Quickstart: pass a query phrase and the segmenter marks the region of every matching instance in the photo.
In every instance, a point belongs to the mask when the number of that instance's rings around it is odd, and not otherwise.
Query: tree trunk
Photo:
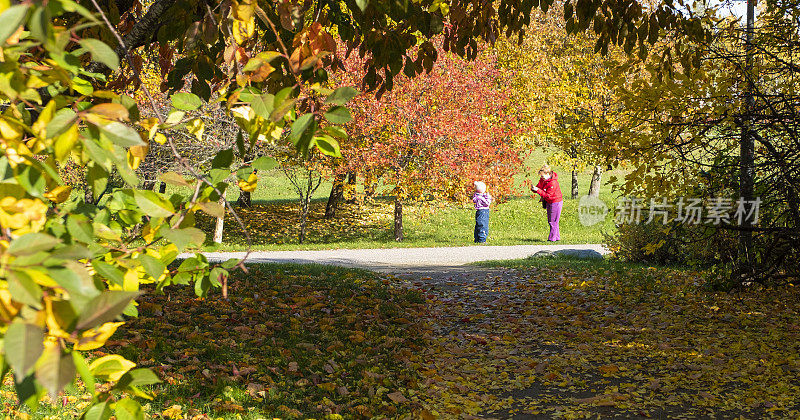
[[[348,186],[351,190],[351,191],[355,192],[356,188],[356,180],[357,176],[356,172],[352,171],[347,173],[347,182]],[[347,200],[346,203],[351,204],[355,204],[357,200],[356,199],[356,194],[352,194],[352,197]]]
[[[364,170],[364,181],[363,185],[364,191],[364,195],[365,199],[370,199],[374,198],[376,192],[377,184],[375,180],[375,174],[373,170]]]
[[[399,242],[403,241],[404,237],[403,232],[403,223],[402,204],[399,198],[395,198],[394,215],[394,234],[395,240]]]
[[[327,219],[335,217],[338,206],[343,197],[344,185],[346,174],[337,174],[334,179],[333,185],[326,205],[325,218]]]
[[[159,191],[157,192],[164,194],[166,190],[166,184],[165,182],[161,182],[159,186]]]
[[[571,199],[577,199],[579,195],[578,175],[578,171],[574,167],[572,171],[571,190]]]
[[[747,1],[745,49],[745,74],[747,78],[747,83],[744,90],[745,114],[744,120],[741,126],[739,173],[740,183],[739,194],[742,201],[752,201],[754,194],[754,139],[750,132],[750,125],[753,120],[753,112],[755,101],[753,94],[754,89],[753,78],[758,76],[752,74],[752,65],[754,52],[753,33],[755,14],[754,7],[755,1]],[[739,234],[737,264],[738,271],[742,274],[753,271],[753,241],[750,218],[744,218],[742,225],[742,229]]]
[[[240,194],[239,197],[236,202],[237,206],[244,208],[248,208],[252,207],[252,203],[251,194],[252,193],[240,190]]]
[[[223,191],[223,194],[218,203],[223,206],[223,217],[216,218],[216,223],[215,227],[214,238],[213,239],[215,243],[222,243],[223,231],[224,226],[225,196],[225,191]]]
[[[595,198],[599,197],[600,182],[601,182],[602,167],[600,165],[596,165],[593,172],[590,185],[589,192],[588,196]]]
[[[306,230],[308,213],[309,205],[309,199],[304,199],[301,205],[301,209],[300,214],[301,222],[300,231],[298,239],[300,244],[304,243],[306,236]]]

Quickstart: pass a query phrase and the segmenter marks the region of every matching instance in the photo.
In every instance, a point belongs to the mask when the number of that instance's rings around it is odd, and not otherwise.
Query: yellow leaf
[[[239,45],[243,44],[254,35],[255,31],[255,22],[252,15],[249,20],[234,20],[233,23],[232,33],[235,41]]]
[[[44,129],[47,124],[51,121],[55,112],[56,101],[50,101],[41,112],[38,119],[32,124],[31,128],[34,134],[38,137],[43,138],[47,136]]]
[[[123,106],[119,104],[113,103],[105,103],[96,105],[89,109],[90,113],[98,114],[110,119],[127,120],[129,117],[129,113],[127,109]]]
[[[10,121],[3,117],[0,117],[0,135],[3,139],[10,140],[17,140],[21,138],[23,133],[23,130],[19,123],[15,121]]]
[[[71,186],[59,186],[54,188],[50,191],[44,194],[44,197],[50,200],[55,203],[61,203],[65,201],[69,198],[72,188]]]
[[[6,289],[0,289],[0,320],[6,323],[10,323],[18,313],[20,309],[23,305],[19,303],[12,301],[11,293]]]
[[[69,155],[79,138],[79,129],[77,124],[72,124],[66,131],[55,138],[55,157],[59,162],[63,162]]]
[[[125,274],[123,280],[123,290],[128,291],[139,291],[139,273],[134,269],[129,269]]]
[[[182,411],[182,406],[178,405],[172,405],[172,406],[162,411],[162,416],[172,419],[180,419],[184,418]]]
[[[233,7],[232,6],[233,15],[234,19],[242,21],[246,21],[253,20],[254,15],[255,11],[255,7],[250,0],[243,0],[241,3],[235,0],[231,2]]]
[[[84,332],[79,341],[75,346],[74,349],[83,351],[96,349],[104,345],[107,340],[111,337],[118,327],[124,324],[124,322],[108,322],[95,329]]]
[[[142,159],[137,156],[130,150],[128,150],[127,155],[127,162],[130,168],[135,170],[136,169],[137,169],[140,164],[142,160]]]
[[[202,137],[204,130],[204,122],[201,118],[196,118],[189,121],[186,125],[188,131],[196,137],[198,141],[202,141]]]
[[[251,173],[247,180],[238,180],[237,184],[242,191],[249,192],[253,192],[256,188],[258,179],[256,173]]]
[[[101,380],[107,379],[113,381],[117,381],[129,370],[133,368],[136,364],[119,355],[107,355],[94,360],[89,366],[90,372]]]
[[[618,372],[619,368],[615,365],[603,365],[598,368],[598,370],[604,374],[613,374]]]

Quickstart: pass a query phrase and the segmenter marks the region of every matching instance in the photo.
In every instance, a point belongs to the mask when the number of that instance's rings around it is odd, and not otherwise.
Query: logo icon
[[[578,215],[580,223],[584,226],[591,226],[601,222],[605,219],[609,211],[608,206],[603,201],[596,197],[591,197],[587,195],[580,198],[578,209],[579,214]]]

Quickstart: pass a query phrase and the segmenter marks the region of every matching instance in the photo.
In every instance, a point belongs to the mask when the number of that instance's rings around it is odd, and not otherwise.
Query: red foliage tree
[[[520,170],[522,145],[516,140],[518,108],[510,100],[509,90],[497,65],[495,54],[486,49],[473,61],[468,61],[443,50],[440,42],[437,48],[438,59],[431,72],[413,78],[401,77],[394,82],[394,88],[380,97],[368,92],[360,95],[349,104],[354,119],[348,126],[350,141],[341,146],[345,160],[339,171],[357,172],[368,176],[367,184],[381,180],[384,184],[393,186],[392,193],[395,197],[395,240],[402,240],[402,203],[407,200],[429,198],[464,201],[470,196],[473,180],[483,180],[493,195],[503,197],[511,192],[512,176]],[[339,78],[340,85],[353,85],[364,79],[364,58],[352,54],[342,60],[346,69]]]

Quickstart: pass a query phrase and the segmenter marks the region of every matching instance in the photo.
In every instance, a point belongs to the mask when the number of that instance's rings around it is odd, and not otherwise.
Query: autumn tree
[[[780,283],[797,280],[800,270],[796,260],[800,217],[798,147],[797,125],[798,57],[798,21],[789,17],[797,11],[797,2],[770,1],[764,4],[753,39],[753,49],[749,59],[743,40],[744,29],[739,21],[714,8],[699,10],[714,36],[710,41],[697,43],[693,48],[703,48],[703,59],[697,58],[697,66],[677,58],[672,66],[665,67],[651,60],[630,63],[626,70],[617,74],[617,89],[632,122],[599,149],[608,156],[625,156],[635,169],[621,184],[622,193],[647,197],[660,196],[685,196],[702,198],[707,204],[722,199],[727,218],[716,225],[705,219],[700,233],[683,239],[706,242],[721,237],[735,237],[745,232],[753,235],[753,247],[743,250],[730,246],[717,248],[714,262],[724,275],[720,283],[729,287],[753,282]],[[753,171],[755,190],[754,200],[759,200],[755,224],[749,226],[738,220],[740,179],[742,173],[740,144],[744,132],[755,139]],[[682,48],[686,40],[676,39],[660,46],[661,53],[668,57],[671,51]],[[754,211],[754,204],[747,202],[742,210]],[[748,92],[754,101],[748,105]],[[639,68],[647,69],[643,76]]]
[[[394,235],[396,240],[402,240],[402,207],[404,201],[429,198],[463,201],[473,180],[485,180],[495,195],[501,196],[510,192],[512,177],[519,168],[521,150],[516,138],[516,109],[509,99],[503,78],[497,67],[492,51],[482,51],[472,63],[439,49],[437,62],[431,72],[412,78],[402,78],[395,83],[393,90],[377,97],[367,92],[355,98],[352,104],[353,122],[347,126],[351,140],[342,146],[346,166],[341,170],[372,174],[386,185],[391,185],[395,201]],[[354,56],[344,60],[348,76],[359,78],[363,61]]]
[[[528,31],[520,44],[504,38],[498,43],[499,59],[502,67],[513,75],[511,82],[514,100],[525,105],[521,117],[529,131],[525,134],[532,144],[555,148],[558,152],[551,158],[551,162],[571,169],[571,199],[579,197],[577,173],[588,165],[594,169],[588,195],[598,197],[601,174],[609,162],[604,156],[595,152],[594,144],[602,142],[615,130],[616,120],[622,116],[620,100],[615,96],[611,82],[611,73],[616,65],[627,58],[619,47],[610,47],[606,55],[599,52],[597,34],[583,33],[571,36],[566,29],[565,7],[557,3],[548,13],[538,12],[534,14]]]

